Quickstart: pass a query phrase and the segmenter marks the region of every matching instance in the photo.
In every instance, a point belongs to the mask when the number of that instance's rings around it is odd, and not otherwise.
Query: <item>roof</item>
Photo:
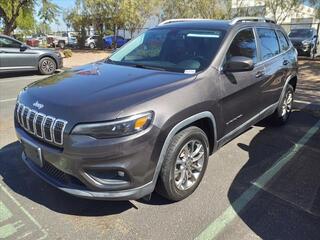
[[[160,25],[156,28],[192,28],[213,29],[211,28],[218,29],[223,29],[225,30],[231,27],[230,22],[231,21],[223,20],[206,20],[204,19],[200,21],[199,20],[181,21],[173,22],[161,25]]]

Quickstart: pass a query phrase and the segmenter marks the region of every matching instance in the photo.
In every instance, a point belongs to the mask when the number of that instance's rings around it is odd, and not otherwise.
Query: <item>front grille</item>
[[[56,145],[63,145],[63,138],[64,130],[67,124],[67,121],[61,119],[57,119],[51,116],[47,116],[44,114],[38,112],[27,107],[20,103],[17,103],[16,112],[17,121],[26,131],[39,138]]]
[[[43,166],[41,169],[45,174],[54,179],[60,183],[66,185],[70,185],[70,184],[79,186],[80,187],[85,187],[85,186],[80,180],[75,177],[64,172],[58,169],[47,161],[44,161]]]

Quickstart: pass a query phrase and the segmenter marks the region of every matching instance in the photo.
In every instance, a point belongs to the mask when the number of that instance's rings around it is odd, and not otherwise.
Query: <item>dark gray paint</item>
[[[211,139],[213,152],[235,136],[274,111],[286,84],[297,76],[297,59],[295,50],[290,43],[290,49],[266,61],[259,61],[252,71],[239,72],[226,74],[223,69],[224,58],[231,42],[239,31],[246,28],[264,27],[283,30],[279,26],[268,23],[249,22],[232,25],[224,21],[203,21],[197,22],[171,23],[160,27],[191,27],[222,29],[228,30],[225,39],[210,67],[196,75],[190,75],[114,65],[101,62],[77,68],[29,85],[20,95],[19,101],[30,108],[34,102],[38,101],[45,106],[41,111],[48,115],[67,120],[68,124],[65,131],[63,149],[57,149],[30,136],[16,124],[18,137],[35,143],[43,149],[44,158],[57,168],[79,179],[85,185],[85,189],[73,188],[62,186],[43,176],[40,169],[29,164],[33,170],[52,184],[70,193],[84,197],[92,197],[110,199],[135,199],[153,191],[165,152],[171,139],[176,132],[200,119],[206,119],[212,131],[207,133]],[[92,137],[72,134],[72,130],[76,124],[83,123],[107,121],[148,111],[153,111],[155,115],[152,125],[147,129],[135,135],[113,139],[101,139],[97,140]],[[100,185],[93,181],[85,172],[89,168],[104,170],[113,169],[121,169],[128,173],[131,180],[129,184],[120,186]],[[287,65],[282,64],[286,59]]]

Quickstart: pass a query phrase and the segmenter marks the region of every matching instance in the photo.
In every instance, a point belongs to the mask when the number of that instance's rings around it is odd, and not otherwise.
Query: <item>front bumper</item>
[[[97,140],[87,136],[77,136],[69,135],[65,140],[63,149],[55,147],[36,138],[29,134],[23,129],[16,124],[16,131],[18,139],[22,142],[24,146],[36,146],[41,149],[43,165],[41,167],[23,152],[22,158],[29,168],[47,182],[57,188],[70,194],[85,198],[89,198],[111,200],[127,200],[138,199],[151,193],[154,189],[155,183],[152,181],[157,162],[153,160],[152,155],[155,138],[158,132],[156,128],[152,128],[143,133],[138,135],[115,139],[111,139]],[[119,171],[125,173],[125,181],[121,179],[106,179],[100,177],[105,173]]]
[[[299,55],[304,55],[310,53],[313,47],[313,45],[311,44],[303,44],[301,43],[297,44],[298,43],[294,44],[294,46],[297,50]]]
[[[57,64],[57,69],[62,69],[63,67],[63,59],[60,55],[60,57],[58,57]]]

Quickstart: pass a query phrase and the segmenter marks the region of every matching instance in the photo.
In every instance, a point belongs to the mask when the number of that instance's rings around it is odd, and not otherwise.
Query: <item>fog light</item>
[[[92,179],[101,184],[108,185],[121,185],[128,184],[130,183],[128,175],[123,171],[119,170],[106,170],[102,169],[96,170],[90,170],[92,169],[86,171],[86,172]]]

